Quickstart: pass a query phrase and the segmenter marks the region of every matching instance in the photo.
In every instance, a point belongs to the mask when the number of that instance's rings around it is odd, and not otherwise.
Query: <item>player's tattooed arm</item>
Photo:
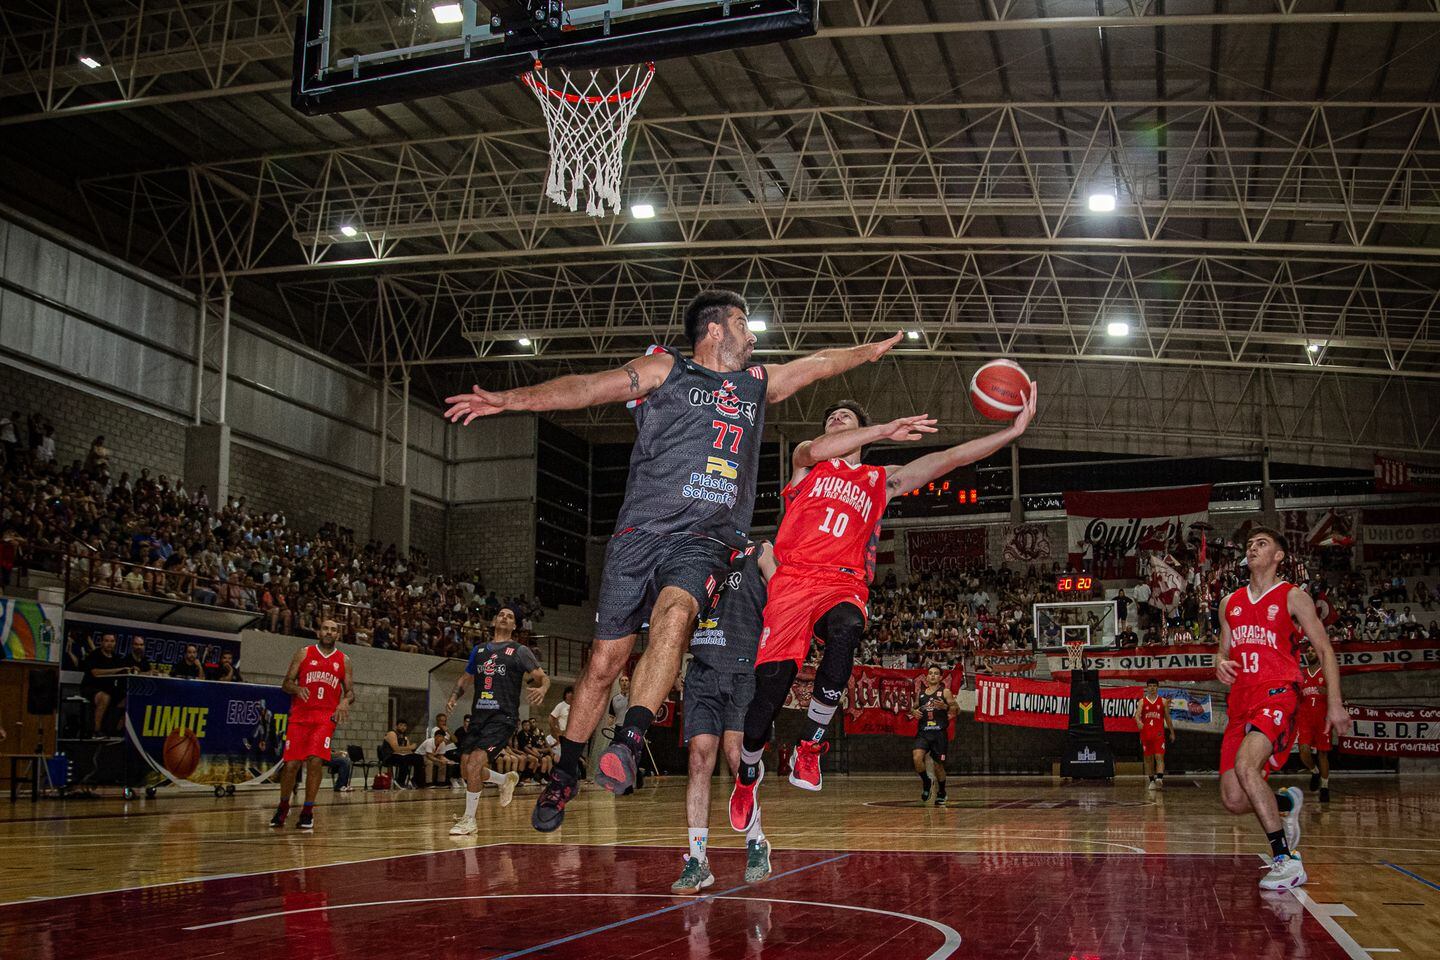
[[[637,399],[662,385],[674,366],[674,357],[662,351],[632,360],[622,367],[593,374],[563,376],[535,385],[500,391],[490,391],[473,384],[471,392],[447,397],[448,406],[445,416],[452,421],[467,425],[477,418],[507,411],[542,411],[576,409]]]
[[[472,675],[467,671],[462,671],[451,694],[448,699],[447,704],[447,713],[451,711],[473,681]]]

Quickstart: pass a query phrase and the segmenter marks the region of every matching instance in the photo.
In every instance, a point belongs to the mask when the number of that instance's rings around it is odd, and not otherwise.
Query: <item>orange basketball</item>
[[[988,362],[977,370],[970,384],[970,397],[976,410],[987,419],[1003,421],[1012,419],[1022,410],[1031,386],[1031,381],[1023,369],[1011,360],[998,359]]]
[[[187,779],[198,767],[201,755],[201,749],[197,738],[191,730],[182,728],[174,730],[167,736],[162,749],[162,759],[164,767],[178,779]]]

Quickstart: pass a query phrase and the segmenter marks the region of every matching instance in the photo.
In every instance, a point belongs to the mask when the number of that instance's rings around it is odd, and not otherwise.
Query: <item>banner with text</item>
[[[1211,485],[1133,491],[1092,492],[1072,491],[1063,494],[1067,518],[1067,551],[1070,564],[1077,570],[1084,559],[1095,559],[1097,554],[1120,561],[1121,575],[1128,577],[1137,577],[1139,555],[1143,552],[1167,553],[1188,536],[1191,524],[1207,522]]]
[[[954,573],[985,565],[987,557],[987,527],[970,527],[923,530],[910,530],[906,532],[908,566],[911,573]]]
[[[1375,492],[1427,492],[1440,491],[1440,467],[1423,465],[1381,456],[1376,453],[1374,460]]]
[[[925,671],[919,670],[899,670],[857,665],[853,670],[846,696],[845,711],[845,733],[850,734],[884,734],[914,736],[917,722],[910,714],[917,702]],[[948,734],[954,736],[954,722],[952,718]]]
[[[223,653],[230,652],[237,669],[241,664],[241,642],[238,635],[190,628],[180,630],[138,621],[70,614],[65,621],[65,670],[76,670],[87,655],[98,646],[103,635],[114,634],[117,638],[116,653],[121,656],[129,655],[134,637],[141,638],[145,646],[145,654],[158,674],[167,675],[174,665],[183,661],[185,646],[195,644],[200,661],[208,671],[219,665]]]
[[[1351,704],[1346,707],[1355,723],[1350,736],[1339,737],[1337,747],[1340,752],[1360,755],[1402,757],[1440,757],[1440,708],[1412,707],[1373,707]]]
[[[1083,668],[1098,670],[1103,679],[1146,679],[1153,677],[1163,681],[1209,680],[1214,678],[1218,647],[1212,644],[1188,644],[1173,646],[1143,646],[1122,650],[1086,651]],[[1342,674],[1440,668],[1440,640],[1410,640],[1374,643],[1360,641],[1333,644]],[[1052,676],[1066,680],[1074,664],[1067,652],[1044,653]]]
[[[1361,512],[1360,539],[1365,561],[1378,560],[1399,552],[1432,550],[1440,545],[1440,508],[1420,506],[1392,509],[1366,509]]]
[[[201,786],[208,789],[216,785],[253,785],[265,782],[280,764],[291,698],[279,688],[245,683],[222,683],[138,675],[126,679],[125,729],[132,744],[153,770],[177,785]]]
[[[1068,682],[1035,680],[1010,677],[978,677],[977,682],[977,696],[976,719],[983,722],[1049,729],[1067,729],[1070,715],[1070,686]],[[1108,687],[1102,690],[1100,708],[1106,732],[1135,732],[1135,713],[1137,701],[1144,691],[1140,686]],[[1078,707],[1082,716],[1095,709],[1094,703],[1081,703]]]

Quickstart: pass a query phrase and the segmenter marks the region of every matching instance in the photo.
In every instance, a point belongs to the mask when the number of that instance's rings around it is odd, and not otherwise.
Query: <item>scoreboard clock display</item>
[[[1056,591],[1061,594],[1070,594],[1089,593],[1100,584],[1093,576],[1083,575],[1063,575],[1056,578]]]

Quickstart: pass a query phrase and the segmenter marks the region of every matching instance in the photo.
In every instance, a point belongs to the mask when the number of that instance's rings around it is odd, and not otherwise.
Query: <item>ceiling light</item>
[[[1116,208],[1116,196],[1112,193],[1097,192],[1089,195],[1088,200],[1088,208],[1091,212],[1102,213],[1113,212]]]
[[[341,225],[339,229],[341,234],[348,238],[355,238],[358,234],[358,229],[349,223],[346,223]]]
[[[450,24],[461,23],[464,17],[460,3],[444,3],[432,6],[432,16],[437,24]]]
[[[767,324],[765,320],[761,319],[751,319],[747,321],[748,329],[753,332],[763,332],[767,330]]]
[[[1128,322],[1122,321],[1111,321],[1107,326],[1107,334],[1112,337],[1125,337],[1129,335],[1130,329]]]
[[[906,335],[909,340],[919,340],[921,336],[920,331],[916,330],[909,330]]]
[[[644,203],[632,205],[630,211],[633,218],[638,219],[652,219],[655,215],[655,210],[653,204]]]
[[[1317,343],[1309,343],[1306,348],[1309,353],[1315,354],[1321,351],[1321,345]]]
[[[97,60],[87,55],[82,55],[78,58],[80,63],[90,69],[98,69],[102,64]]]
[[[517,342],[519,346],[523,347],[527,347],[531,346],[532,342],[529,337],[520,337]]]

